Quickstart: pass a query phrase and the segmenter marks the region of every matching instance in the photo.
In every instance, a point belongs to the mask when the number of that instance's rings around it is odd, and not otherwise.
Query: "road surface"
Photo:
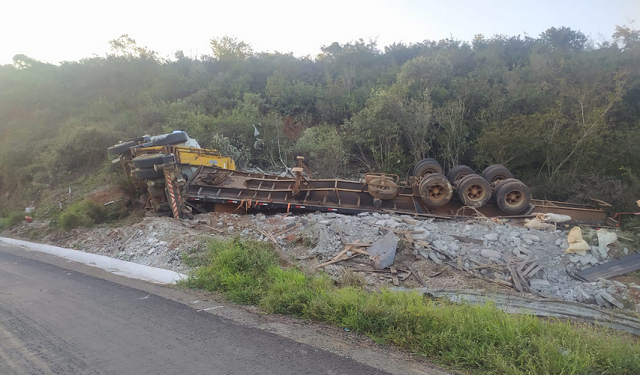
[[[154,374],[244,374],[388,374],[383,370],[372,367],[359,361],[255,327],[208,312],[224,306],[213,303],[199,308],[115,281],[95,276],[96,271],[85,272],[88,266],[47,261],[40,255],[0,245],[0,374],[130,374],[135,375]],[[442,373],[432,368],[415,372],[415,363],[412,373]]]

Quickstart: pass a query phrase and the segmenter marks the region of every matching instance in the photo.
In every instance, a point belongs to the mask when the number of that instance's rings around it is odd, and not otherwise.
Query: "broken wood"
[[[514,268],[512,265],[508,265],[508,269],[511,275],[511,279],[512,279],[516,290],[520,292],[524,291],[522,286],[521,281]]]
[[[202,224],[198,224],[206,228],[216,232],[219,233],[224,233],[224,231],[213,227],[209,225]]]
[[[412,267],[410,264],[406,263],[405,262],[405,267],[409,270],[414,277],[421,286],[426,287],[427,284],[426,283],[418,274]]]
[[[346,243],[345,246],[362,247],[368,247],[372,246],[372,243],[363,243],[356,242],[352,243]]]
[[[368,256],[370,256],[370,255],[367,251],[363,250],[357,248],[352,246],[351,251],[356,253]],[[350,246],[349,244],[348,246]]]
[[[351,250],[351,246],[347,246],[346,248],[341,251],[329,261],[315,266],[315,268],[319,268],[347,259],[340,259],[342,256],[347,254],[347,252]]]
[[[525,277],[531,277],[533,276],[542,269],[542,266],[539,266],[538,264],[538,266],[528,273],[524,274]]]
[[[483,240],[476,239],[463,236],[459,236],[453,235],[450,237],[452,237],[462,242],[469,243],[477,244],[482,245],[484,244]]]
[[[274,234],[273,233],[274,237],[278,237],[295,229],[296,229],[303,225],[300,223],[296,223],[296,224],[290,227],[280,231]]]
[[[260,229],[257,229],[261,234],[267,238],[277,246],[279,246],[279,245],[273,234],[270,233]]]
[[[392,279],[392,281],[395,286],[399,286],[398,273],[395,267],[391,266],[390,268]]]

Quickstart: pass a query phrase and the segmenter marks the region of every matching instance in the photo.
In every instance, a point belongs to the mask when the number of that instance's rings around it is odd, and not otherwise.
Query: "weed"
[[[236,239],[232,241],[212,241],[202,264],[185,283],[189,287],[221,292],[232,301],[248,304],[259,304],[267,313],[286,313],[313,320],[325,321],[365,334],[380,343],[391,343],[444,364],[478,373],[505,374],[640,374],[640,345],[631,338],[616,331],[571,322],[547,321],[528,315],[511,315],[497,309],[492,305],[476,306],[430,300],[415,292],[368,292],[361,288],[358,276],[344,275],[338,288],[326,275],[308,276],[296,269],[282,269],[278,267],[278,258],[273,249],[264,243]]]
[[[366,285],[366,281],[365,277],[361,274],[348,269],[345,269],[343,273],[339,277],[338,284],[343,287],[349,287],[349,286],[358,288],[362,288]]]
[[[63,230],[69,230],[78,227],[83,226],[87,227],[96,224],[104,223],[106,216],[106,212],[104,206],[100,205],[89,200],[86,199],[79,202],[74,203],[61,213],[57,221]]]
[[[268,269],[278,265],[278,257],[273,250],[267,244],[260,242],[235,240],[229,241],[213,240],[208,244],[207,264],[197,269],[192,276],[185,283],[189,287],[221,292],[228,298],[236,303],[256,304],[260,301],[269,276]]]
[[[0,218],[0,230],[3,230],[19,223],[24,220],[24,214],[20,212],[14,212],[16,211],[9,213],[6,217]]]

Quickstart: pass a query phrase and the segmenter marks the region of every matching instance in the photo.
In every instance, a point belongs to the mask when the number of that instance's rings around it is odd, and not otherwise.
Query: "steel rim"
[[[513,206],[523,201],[524,197],[524,196],[521,191],[517,190],[515,190],[508,192],[505,196],[505,200],[508,205]]]
[[[484,188],[480,185],[476,184],[471,186],[466,190],[466,196],[469,200],[473,201],[477,201],[482,199],[485,194],[484,193]]]
[[[437,184],[429,187],[427,194],[431,201],[438,201],[442,200],[446,196],[445,192],[445,188],[443,185]]]

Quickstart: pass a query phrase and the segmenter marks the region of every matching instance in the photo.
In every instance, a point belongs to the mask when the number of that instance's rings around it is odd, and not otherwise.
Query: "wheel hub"
[[[467,197],[472,200],[477,200],[482,198],[484,190],[483,189],[480,185],[473,185],[467,189]]]
[[[445,189],[444,190],[444,186],[440,185],[434,185],[429,188],[428,193],[429,197],[433,198],[434,200],[438,200],[443,198]]]
[[[508,193],[507,193],[505,198],[507,203],[511,205],[514,205],[520,202],[523,198],[522,193],[519,191],[515,190]]]

